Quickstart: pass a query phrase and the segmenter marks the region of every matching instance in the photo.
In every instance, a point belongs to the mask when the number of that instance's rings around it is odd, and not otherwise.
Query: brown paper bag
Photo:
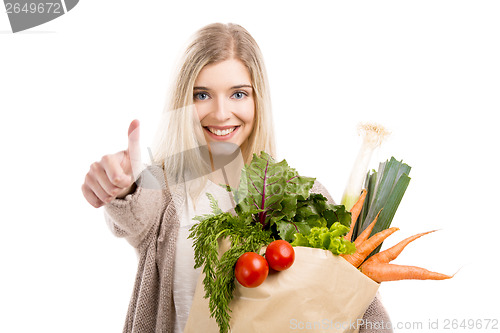
[[[374,298],[380,284],[371,280],[342,258],[334,255],[330,251],[305,247],[295,247],[295,262],[289,269],[281,272],[271,272],[263,284],[255,288],[244,288],[237,281],[233,299],[230,304],[231,312],[230,328],[232,333],[257,332],[270,332],[274,333],[296,331],[358,332],[359,328],[357,324]],[[209,316],[208,299],[204,299],[203,274],[199,279],[194,298],[184,333],[219,332],[215,319]]]

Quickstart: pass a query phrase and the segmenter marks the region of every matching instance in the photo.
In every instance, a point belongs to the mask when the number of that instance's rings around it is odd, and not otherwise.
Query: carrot
[[[367,240],[371,233],[375,225],[382,210],[382,208],[377,214],[373,221],[363,231],[355,240],[354,243],[356,247],[359,247],[363,242]]]
[[[452,278],[452,276],[430,271],[423,268],[412,266],[407,266],[383,263],[372,262],[373,263],[365,263],[360,267],[361,272],[376,282],[391,281],[409,279],[413,279],[424,280],[428,279],[435,280],[442,280]]]
[[[430,231],[414,235],[407,238],[390,248],[386,250],[380,252],[374,255],[367,260],[364,264],[375,263],[388,263],[393,260],[397,258],[398,256],[408,244],[420,237],[429,233],[436,231],[437,230],[432,230],[434,231]]]
[[[352,254],[348,255],[340,255],[355,267],[359,267],[366,257],[390,235],[400,228],[392,227],[379,232],[362,243],[356,248],[356,252]]]
[[[397,258],[398,256],[408,244],[422,236],[435,231],[435,230],[417,234],[407,238],[390,248],[374,255],[364,262],[360,267],[360,271],[376,282],[410,279],[416,279],[423,280],[428,279],[437,280],[450,279],[452,276],[430,271],[420,267],[389,264],[389,262]]]
[[[351,214],[351,222],[350,229],[348,233],[344,238],[349,241],[351,241],[353,231],[356,224],[358,218],[360,214],[366,197],[367,191],[366,189],[363,189],[357,201],[354,205],[350,210]]]

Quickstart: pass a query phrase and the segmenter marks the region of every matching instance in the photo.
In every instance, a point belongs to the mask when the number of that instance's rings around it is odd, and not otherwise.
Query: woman
[[[247,31],[238,25],[211,24],[199,30],[185,52],[183,62],[174,85],[164,121],[160,126],[152,153],[154,164],[143,171],[137,163],[140,157],[138,141],[138,121],[132,121],[129,130],[129,148],[116,154],[104,156],[101,161],[93,163],[82,187],[85,198],[95,207],[105,206],[105,217],[114,234],[125,238],[136,248],[139,258],[138,272],[123,332],[181,332],[187,320],[199,270],[194,270],[192,243],[188,236],[189,227],[193,224],[192,217],[211,212],[205,191],[216,195],[223,210],[231,210],[233,203],[225,190],[215,184],[229,184],[233,187],[243,163],[248,163],[254,153],[264,151],[275,157],[275,148],[268,85],[262,56],[257,44]],[[376,317],[364,317],[369,321],[389,321],[381,305],[376,298],[366,313]],[[325,188],[316,183],[311,192],[322,193],[332,201]]]

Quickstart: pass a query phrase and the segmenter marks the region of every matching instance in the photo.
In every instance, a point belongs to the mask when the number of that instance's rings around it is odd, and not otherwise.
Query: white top
[[[189,195],[187,195],[180,219],[180,225],[178,238],[176,244],[176,249],[174,269],[173,296],[176,314],[175,333],[182,333],[188,318],[196,287],[197,281],[201,272],[201,268],[194,270],[194,259],[193,240],[188,238],[190,233],[189,229],[198,221],[192,218],[199,215],[212,213],[209,200],[205,193],[211,193],[216,199],[222,211],[228,211],[233,208],[230,193],[220,186],[210,181],[208,181],[204,189],[197,200],[196,210]]]

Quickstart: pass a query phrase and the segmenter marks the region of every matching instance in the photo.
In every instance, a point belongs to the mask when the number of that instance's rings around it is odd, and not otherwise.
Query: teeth
[[[234,131],[236,127],[230,128],[223,130],[215,129],[208,127],[207,127],[209,131],[218,136],[223,136],[228,134]]]

